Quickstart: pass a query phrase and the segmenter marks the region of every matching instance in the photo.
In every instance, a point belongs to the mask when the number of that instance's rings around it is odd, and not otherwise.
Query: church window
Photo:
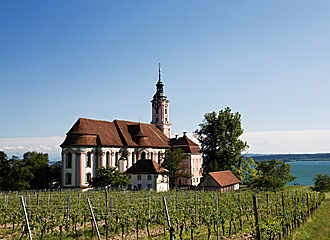
[[[86,167],[91,167],[91,152],[88,152],[87,154]]]
[[[160,113],[159,112],[158,107],[156,110],[156,114]]]
[[[86,176],[86,184],[87,182],[88,184],[91,179],[91,173],[87,173]]]
[[[149,181],[152,180],[152,176],[150,175],[148,175],[148,179]]]
[[[161,152],[158,152],[158,164],[162,163],[161,162]]]
[[[65,181],[66,185],[71,185],[72,183],[72,174],[70,173],[66,173],[65,177]]]
[[[165,118],[165,121],[167,121],[167,118]]]
[[[137,178],[137,180],[141,180],[141,175],[138,175]]]
[[[167,114],[167,109],[165,109],[165,114]]]
[[[70,151],[67,155],[66,164],[66,168],[72,168],[72,154]]]
[[[119,154],[120,153],[116,152],[115,157],[115,165],[117,168],[118,164]]]
[[[110,164],[110,152],[107,152],[106,155],[106,166],[109,166]]]
[[[143,152],[141,154],[141,159],[146,159],[146,154],[147,153]]]
[[[157,118],[159,117],[156,117],[156,121],[157,123],[159,119]]]
[[[151,160],[153,160],[153,152],[151,152]]]

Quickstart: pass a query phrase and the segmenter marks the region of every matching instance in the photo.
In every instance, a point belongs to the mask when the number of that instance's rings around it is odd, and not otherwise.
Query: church
[[[156,92],[151,100],[152,116],[151,124],[123,120],[105,121],[82,118],[77,120],[66,135],[64,142],[60,145],[62,149],[62,178],[61,184],[63,188],[85,188],[89,187],[88,181],[92,179],[96,174],[96,169],[102,167],[109,166],[116,167],[119,171],[124,172],[139,160],[152,160],[159,164],[162,164],[166,149],[173,148],[181,148],[188,154],[188,158],[181,162],[185,172],[191,174],[192,178],[186,178],[178,179],[179,186],[197,186],[200,182],[202,175],[202,155],[198,145],[187,137],[185,131],[182,137],[176,136],[171,139],[171,124],[169,120],[169,101],[164,92],[164,84],[161,79],[161,70],[159,66],[158,73],[158,80],[156,84]]]

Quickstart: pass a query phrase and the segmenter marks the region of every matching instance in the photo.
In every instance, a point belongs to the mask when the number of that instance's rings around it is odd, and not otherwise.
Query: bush
[[[310,188],[314,191],[322,192],[326,192],[330,191],[330,178],[327,174],[321,175],[323,174],[317,174],[314,179],[314,186]]]

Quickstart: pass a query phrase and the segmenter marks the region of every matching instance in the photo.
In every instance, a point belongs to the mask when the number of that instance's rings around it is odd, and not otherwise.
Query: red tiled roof
[[[226,171],[212,172],[209,173],[209,175],[222,187],[228,186],[239,183],[241,181],[229,170]]]
[[[198,145],[199,144],[197,144],[191,140],[184,134],[184,136],[179,138],[174,138],[170,139],[170,145],[175,148],[181,148],[187,153],[200,153],[200,149]]]
[[[164,133],[153,124],[148,124],[125,121],[118,120],[114,120],[114,122],[95,120],[83,118],[79,118],[67,134],[67,136],[61,146],[93,146],[97,145],[112,146],[125,146],[132,147],[136,146],[169,148],[168,139]]]
[[[169,171],[167,170],[154,161],[150,160],[139,160],[128,169],[126,171],[127,173],[134,174],[151,174],[166,173]]]

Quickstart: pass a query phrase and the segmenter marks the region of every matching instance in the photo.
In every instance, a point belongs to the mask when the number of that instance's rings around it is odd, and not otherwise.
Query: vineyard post
[[[26,222],[28,230],[30,240],[32,240],[32,237],[30,228],[27,214],[24,200],[24,198],[22,195],[21,199],[24,212]]]
[[[105,222],[106,236],[106,240],[108,240],[108,224],[107,220],[108,208],[108,193],[106,188],[105,190],[105,199],[106,197],[105,201],[106,205]]]
[[[252,196],[253,200],[253,203],[255,216],[256,234],[256,238],[257,240],[261,240],[260,229],[258,217],[258,211],[257,198],[257,194],[256,194]]]
[[[303,206],[302,211],[303,209],[302,213],[303,211],[303,220],[305,223],[305,219],[304,206],[304,196],[302,193],[302,202]]]
[[[97,232],[98,238],[100,240],[101,240],[100,234],[98,228],[94,215],[91,204],[89,198],[87,198],[87,200],[90,210],[91,214],[94,224],[95,227]]]
[[[68,196],[67,207],[67,218],[69,221],[70,215],[70,195]]]
[[[173,234],[174,230],[171,225],[170,220],[169,214],[168,211],[165,197],[163,195],[163,200],[164,210],[166,213],[168,225],[170,229],[170,240],[173,240]],[[165,230],[164,231],[165,233]]]
[[[243,226],[242,213],[242,209],[240,197],[240,193],[238,196],[239,204],[239,208],[240,220],[240,224],[241,232],[243,230]]]
[[[151,198],[149,195],[148,209],[148,219],[150,219],[150,206]]]
[[[306,198],[307,204],[307,215],[309,218],[310,212],[309,201],[309,197],[307,192],[306,194],[307,200]]]
[[[295,194],[295,221],[294,219],[295,225],[295,229],[297,226],[297,197]]]
[[[217,240],[219,239],[219,219],[218,204],[218,194],[216,197],[216,204],[217,214],[216,212],[217,216]]]
[[[282,193],[282,203],[283,213],[283,217],[284,225],[283,223],[284,227],[283,225],[284,235],[285,239],[286,239],[287,233],[287,226],[286,219],[285,210],[285,206],[284,193]]]
[[[48,209],[50,205],[50,192],[48,195]]]
[[[197,210],[196,199],[196,195],[194,195],[195,211],[195,222],[197,222]]]
[[[112,208],[113,200],[111,195],[110,200],[110,215],[112,218]]]

